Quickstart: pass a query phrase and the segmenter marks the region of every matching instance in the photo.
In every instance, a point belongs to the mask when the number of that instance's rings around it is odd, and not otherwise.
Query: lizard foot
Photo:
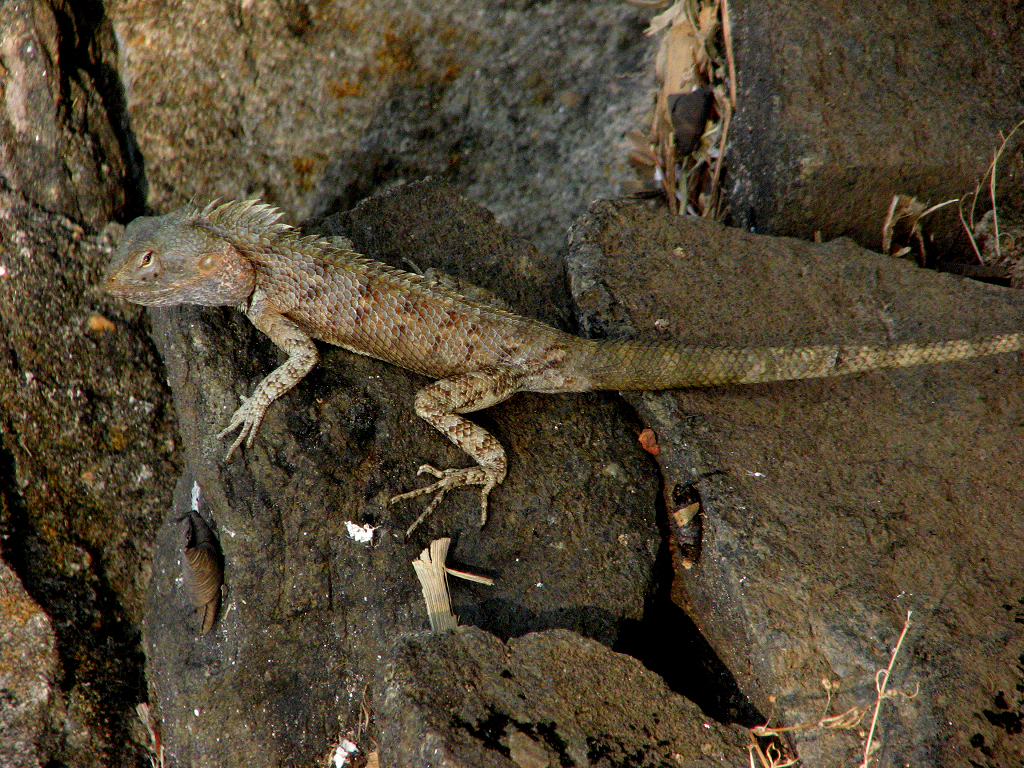
[[[234,413],[227,427],[217,434],[218,438],[223,439],[236,429],[242,427],[226,453],[225,460],[229,459],[237,448],[244,442],[247,448],[251,448],[256,433],[266,411],[266,406],[261,408],[254,397],[243,398],[243,404]]]
[[[424,510],[406,531],[407,537],[433,512],[449,491],[466,486],[481,486],[481,510],[480,527],[486,523],[488,494],[498,483],[481,467],[440,470],[428,464],[424,464],[419,467],[417,475],[430,474],[439,479],[428,486],[394,496],[389,500],[389,504],[394,504],[399,501],[433,493],[433,498]]]

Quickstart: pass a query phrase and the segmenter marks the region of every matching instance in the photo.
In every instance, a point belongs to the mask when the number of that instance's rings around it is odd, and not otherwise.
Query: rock
[[[176,400],[187,470],[158,539],[147,611],[148,676],[162,722],[168,765],[270,765],[312,762],[357,726],[362,700],[380,696],[380,656],[403,635],[425,629],[427,617],[411,562],[433,537],[455,535],[449,559],[497,578],[496,586],[454,585],[453,604],[459,618],[504,638],[551,628],[566,628],[610,645],[617,641],[624,621],[642,617],[660,539],[654,520],[657,480],[613,398],[599,395],[572,397],[518,396],[478,416],[499,435],[510,455],[510,477],[491,497],[491,516],[485,528],[478,529],[479,498],[472,490],[453,494],[409,541],[402,534],[424,505],[413,502],[387,507],[389,496],[416,486],[415,468],[425,460],[441,466],[465,466],[469,459],[412,413],[413,394],[426,380],[400,369],[324,345],[322,360],[308,377],[270,409],[254,444],[225,463],[226,441],[216,436],[239,401],[280,359],[272,344],[234,309],[186,307],[150,312]],[[361,251],[385,260],[413,259],[421,268],[465,264],[455,275],[467,279],[495,267],[486,285],[523,310],[560,304],[561,274],[547,269],[549,261],[443,185],[415,184],[395,190],[323,225],[327,235],[344,231]],[[208,635],[201,635],[194,607],[180,584],[183,518],[193,482],[197,482],[224,555],[225,597],[220,618]],[[372,545],[360,544],[349,535],[348,523],[377,527]]]
[[[135,706],[146,697],[141,649],[142,608],[154,532],[169,499],[169,485],[178,471],[172,459],[174,433],[162,371],[139,310],[109,304],[94,289],[118,228],[102,229],[113,216],[132,212],[124,197],[139,181],[130,139],[123,133],[121,91],[112,65],[114,40],[99,3],[0,2],[2,78],[0,124],[0,554],[47,618],[47,689],[49,721],[35,730],[21,728],[20,754],[25,761],[82,766],[148,764],[146,735],[140,732]],[[16,708],[36,706],[18,690],[7,703]],[[5,752],[0,764],[19,764],[21,759]],[[14,746],[0,736],[0,749]]]
[[[115,42],[112,29],[103,17],[101,3],[23,1],[7,0],[0,2],[0,14],[5,32],[0,48],[5,86],[0,96],[5,104],[0,121],[0,176],[5,180],[4,191],[16,191],[47,210],[65,215],[85,225],[99,227],[124,210],[126,188],[138,194],[141,170],[135,144],[123,130],[124,102],[122,89],[113,67]]]
[[[900,6],[874,3],[730,2],[738,83],[737,108],[730,131],[730,206],[736,226],[761,233],[812,238],[817,230],[826,242],[844,234],[867,248],[879,249],[884,216],[894,194],[914,195],[933,205],[970,194],[983,177],[1003,139],[1020,120],[1021,85],[1017,76],[1017,53],[1024,44],[1024,15],[1019,7],[1003,7],[997,12],[967,0],[949,1]],[[926,219],[935,242],[929,244],[931,256],[974,256],[953,204]],[[998,199],[1010,210],[1019,209],[1022,189],[1019,174],[1002,173]],[[976,219],[991,206],[983,192]]]
[[[0,734],[0,764],[26,767],[47,765],[55,752],[54,715],[62,695],[54,686],[60,667],[54,632],[49,618],[30,597],[12,570],[0,562],[0,629]]]
[[[562,247],[565,229],[592,199],[617,193],[632,178],[621,136],[643,124],[653,82],[652,41],[643,35],[649,12],[624,3],[509,3],[432,1],[411,6],[385,2],[326,4],[260,2],[235,4],[204,0],[163,9],[137,0],[113,2],[110,14],[120,42],[132,126],[146,154],[151,206],[164,213],[195,196],[205,198],[259,195],[299,216],[347,210],[365,197],[403,181],[440,174],[497,215],[499,220],[552,254]]]
[[[423,187],[403,188],[349,216],[328,216],[366,194],[427,173],[445,175],[553,255],[567,223],[592,198],[615,193],[629,176],[620,139],[650,104],[652,42],[641,35],[649,13],[621,3],[478,3],[409,8],[205,0],[179,7],[38,1],[1,3],[4,113],[0,120],[0,543],[4,559],[50,618],[59,651],[60,714],[30,747],[40,759],[75,765],[148,764],[150,744],[133,710],[146,696],[138,634],[157,510],[167,511],[147,613],[154,713],[165,718],[173,762],[314,762],[357,721],[365,683],[379,680],[378,655],[425,622],[408,562],[431,535],[460,531],[452,557],[500,576],[498,588],[456,586],[456,611],[503,639],[532,630],[563,626],[619,647],[655,613],[671,611],[654,556],[660,540],[651,511],[659,479],[631,442],[639,428],[610,396],[520,397],[480,416],[504,439],[519,470],[503,487],[489,528],[476,532],[473,495],[454,496],[414,543],[395,536],[420,507],[383,508],[389,494],[414,487],[417,462],[464,463],[467,459],[411,414],[410,399],[420,379],[335,350],[269,418],[255,450],[223,466],[214,432],[278,357],[274,348],[233,311],[186,309],[154,316],[182,413],[188,470],[172,510],[170,492],[181,470],[167,390],[143,310],[103,299],[93,290],[117,229],[101,230],[111,217],[130,218],[147,204],[165,211],[193,196],[261,194],[293,211],[312,211],[322,232],[350,230],[362,249],[425,267],[435,264],[491,287],[528,313],[570,328],[560,264],[516,245],[481,212]],[[1015,489],[1014,394],[922,374],[884,374],[908,395],[881,386],[850,400],[840,383],[785,385],[831,406],[831,424],[865,398],[905,408],[898,424],[925,420],[924,435],[895,446],[888,424],[828,438],[824,427],[807,428],[822,443],[781,470],[817,478],[846,520],[898,564],[876,575],[881,590],[810,630],[775,627],[758,606],[802,600],[805,568],[778,529],[814,541],[819,496],[796,494],[803,517],[751,536],[739,505],[754,503],[713,474],[700,485],[715,514],[707,546],[745,553],[749,542],[783,553],[780,586],[739,603],[742,573],[713,574],[705,556],[680,595],[761,708],[776,693],[790,723],[817,711],[813,675],[798,676],[773,659],[792,640],[798,656],[826,636],[807,669],[855,669],[857,704],[871,697],[870,674],[886,660],[902,614],[876,595],[925,595],[918,616],[934,608],[942,587],[978,609],[907,643],[930,677],[918,702],[901,702],[893,740],[917,757],[927,733],[942,733],[941,754],[1013,763],[1021,710],[1014,673],[1013,519],[1007,499]],[[738,222],[775,231],[876,234],[891,186],[936,201],[971,188],[1013,119],[1014,15],[951,5],[899,24],[872,7],[826,13],[844,24],[806,46],[817,18],[800,7],[734,7],[742,100],[733,129]],[[197,480],[228,557],[224,611],[208,636],[197,638],[194,607],[181,599],[179,517]],[[678,418],[675,398],[634,398],[650,417],[660,408],[661,463],[672,492],[693,469],[788,454],[678,438],[678,422],[700,427],[721,402]],[[738,436],[818,422],[785,409],[765,428],[746,393],[735,400]],[[847,489],[898,487],[896,522]],[[715,692],[716,710],[750,725],[753,707]],[[367,550],[349,540],[345,522],[382,526]],[[540,760],[531,736],[510,734],[509,753]],[[939,461],[951,450],[973,459],[961,476]],[[911,711],[923,712],[919,738],[903,742]],[[920,137],[937,113],[958,122]],[[977,497],[980,512],[961,524],[958,509]],[[858,464],[832,446],[849,440],[859,447]],[[840,544],[828,538],[829,558],[850,568]],[[751,626],[772,631],[737,652]],[[942,102],[912,88],[918,71]],[[969,527],[975,538],[950,543],[956,523]],[[818,64],[843,59],[858,64],[837,72]],[[897,457],[880,464],[869,442]],[[836,576],[840,596],[862,594]],[[805,759],[817,747],[800,737]]]
[[[1024,459],[1019,419],[1024,407],[1019,356],[1006,355],[973,361],[833,379],[629,396],[656,435],[669,509],[680,490],[695,487],[703,509],[703,550],[693,568],[679,570],[676,596],[771,725],[792,726],[819,722],[828,697],[822,681],[837,685],[829,714],[875,705],[875,672],[886,667],[908,611],[914,616],[888,686],[918,696],[887,699],[881,707],[878,764],[1017,764],[1020,737],[1005,721],[1024,709],[1020,693],[1021,547],[1024,525],[1016,509],[1024,487],[1017,469]],[[582,325],[596,335],[676,338],[687,343],[740,346],[835,341],[885,344],[994,334],[1024,328],[1024,295],[939,274],[859,249],[845,239],[822,245],[755,236],[700,221],[664,218],[636,205],[601,202],[579,221],[571,237],[568,269]],[[815,728],[791,734],[806,765],[855,765],[861,758],[868,713],[857,731]]]
[[[12,193],[0,193],[0,432],[0,527],[3,558],[52,620],[60,652],[59,678],[72,714],[67,727],[89,734],[84,752],[55,755],[76,765],[97,765],[144,756],[144,746],[133,742],[136,703],[146,699],[140,639],[143,605],[154,533],[177,469],[171,457],[175,443],[167,393],[156,354],[146,337],[144,315],[137,309],[110,303],[94,289],[112,249],[110,234],[92,236],[63,216],[45,213]]]
[[[398,768],[428,765],[485,768],[545,768],[552,766],[592,766],[596,768],[630,765],[671,766],[739,765],[745,757],[747,737],[743,729],[726,727],[706,718],[695,705],[670,691],[662,680],[630,657],[562,629],[530,634],[504,643],[475,627],[461,627],[450,633],[410,635],[401,639],[387,655],[382,666],[383,688],[377,713],[381,724],[381,763]]]

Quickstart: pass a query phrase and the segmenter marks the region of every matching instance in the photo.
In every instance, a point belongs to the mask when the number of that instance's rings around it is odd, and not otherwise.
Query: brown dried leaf
[[[688,92],[695,86],[700,84],[697,79],[697,63],[699,58],[703,56],[703,46],[692,24],[685,20],[672,26],[661,42],[656,67],[656,73],[661,81],[661,92],[666,99],[669,94],[680,92]]]
[[[719,15],[718,8],[713,4],[702,6],[698,13],[698,27],[702,35],[706,38],[711,36],[714,32],[718,22]]]
[[[678,17],[684,13],[685,4],[684,0],[679,0],[664,11],[653,18],[649,26],[645,32],[646,36],[653,36],[657,34],[674,22]]]
[[[903,195],[894,195],[882,227],[882,251],[888,255],[897,256],[901,250],[904,254],[910,251],[911,241],[917,241],[921,249],[922,258],[924,253],[920,224],[920,219],[927,209],[927,206],[919,202],[916,197]]]

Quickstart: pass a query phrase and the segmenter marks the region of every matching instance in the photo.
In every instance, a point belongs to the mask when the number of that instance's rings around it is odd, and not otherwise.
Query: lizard
[[[407,534],[430,515],[450,491],[467,486],[480,488],[480,526],[486,524],[489,494],[507,477],[507,455],[497,438],[463,415],[495,405],[518,392],[563,393],[599,390],[658,390],[829,377],[1019,351],[1024,347],[1024,333],[925,343],[903,343],[890,346],[834,345],[759,347],[703,347],[659,341],[596,340],[579,337],[459,291],[430,276],[404,271],[355,252],[346,241],[305,235],[282,221],[283,211],[257,199],[188,205],[162,216],[141,216],[128,224],[102,283],[110,295],[143,305],[166,306],[184,304],[237,307],[288,356],[285,361],[265,377],[232,416],[218,438],[237,433],[227,452],[227,459],[243,444],[250,449],[268,407],[293,387],[319,362],[315,339],[419,373],[433,380],[414,395],[414,411],[472,458],[475,466],[443,469],[424,463],[417,472],[434,476],[434,483],[390,497],[389,504],[424,495],[432,497]]]

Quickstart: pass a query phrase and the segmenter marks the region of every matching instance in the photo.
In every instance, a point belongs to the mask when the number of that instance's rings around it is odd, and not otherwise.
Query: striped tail
[[[675,346],[667,344],[624,341],[595,341],[586,349],[584,369],[594,389],[629,390],[653,390],[733,384],[743,384],[840,376],[861,372],[964,360],[978,357],[1024,350],[1024,334],[1012,333],[998,336],[920,344],[914,343],[901,344],[890,347],[826,345],[797,348],[783,347],[729,348]]]

